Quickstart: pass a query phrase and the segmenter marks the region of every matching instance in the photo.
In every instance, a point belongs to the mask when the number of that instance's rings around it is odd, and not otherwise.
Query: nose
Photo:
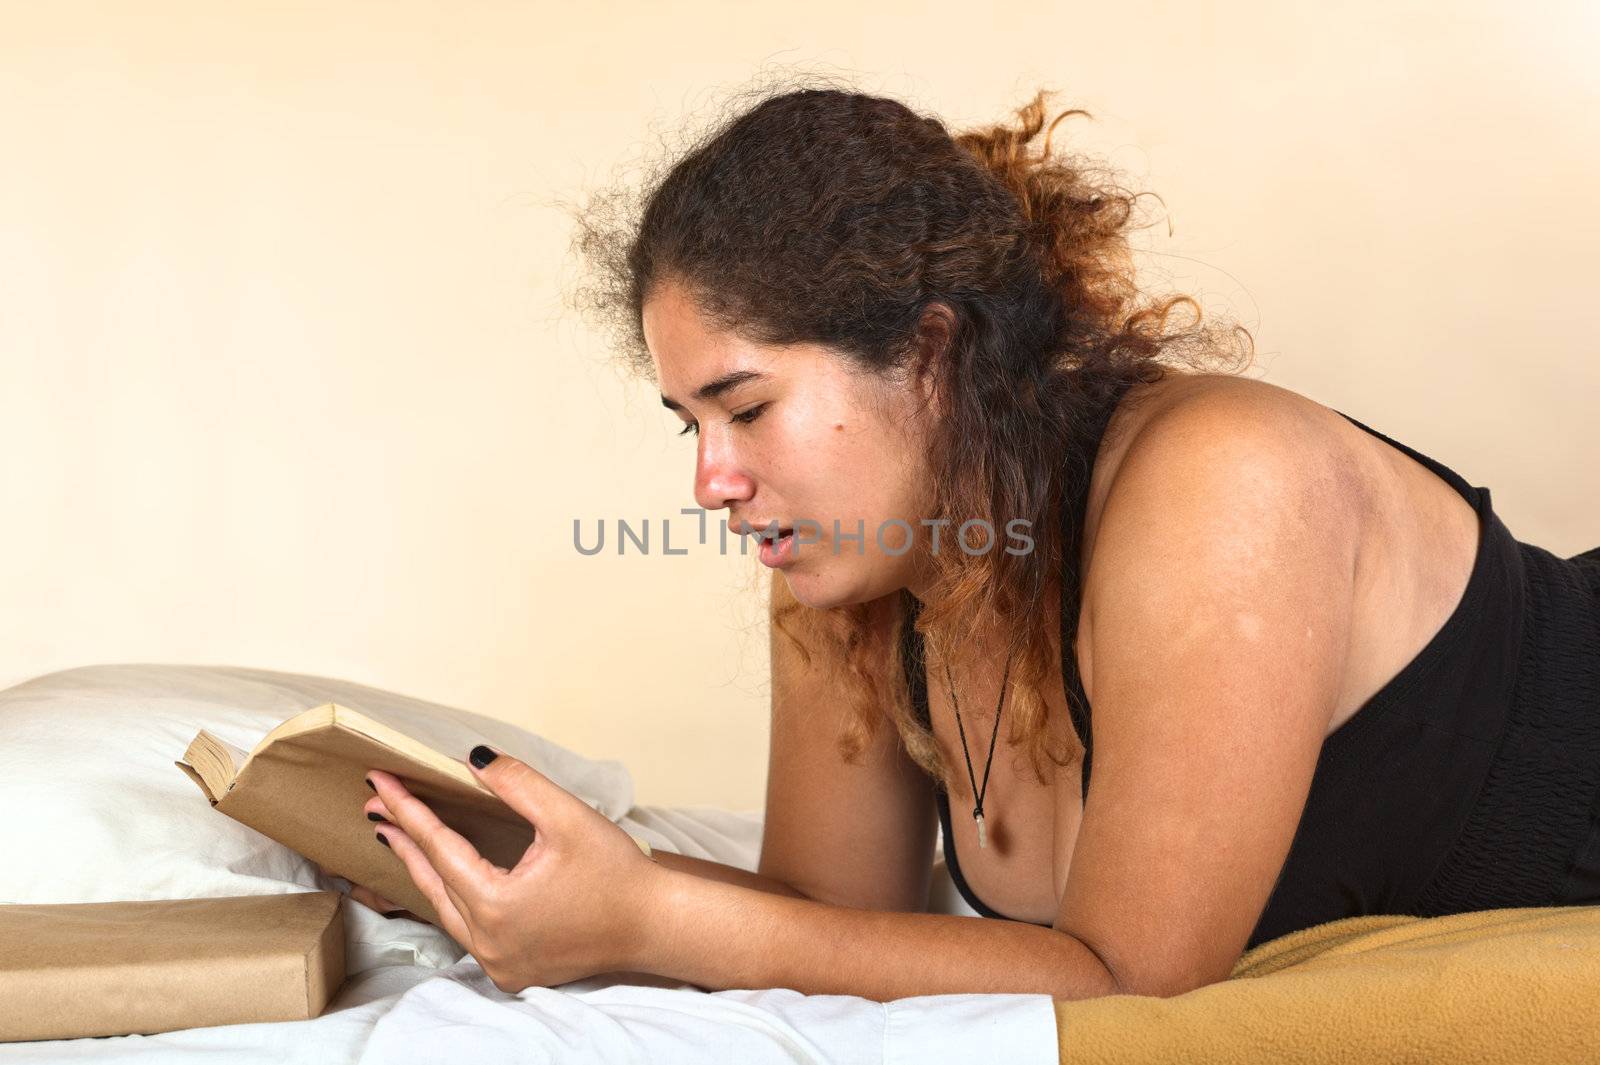
[[[700,438],[697,454],[694,494],[698,505],[708,511],[730,508],[732,504],[750,499],[754,489],[754,482],[743,470],[733,449],[709,433]]]

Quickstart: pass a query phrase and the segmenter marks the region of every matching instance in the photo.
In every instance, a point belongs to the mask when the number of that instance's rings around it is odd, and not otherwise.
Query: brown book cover
[[[534,838],[533,827],[480,782],[464,762],[370,716],[335,703],[326,703],[294,716],[273,729],[248,753],[227,745],[202,729],[178,764],[219,811],[311,859],[326,872],[367,887],[437,925],[438,916],[395,855],[376,840],[373,824],[361,817],[360,808],[372,795],[364,776],[372,767],[394,774],[444,822],[471,842],[484,857],[502,868],[514,868]],[[651,853],[648,843],[633,837],[645,854]],[[470,736],[460,737],[464,749],[476,741]]]
[[[306,1019],[318,1016],[345,979],[345,943],[340,894],[331,891],[235,897],[45,905],[0,905],[0,1042],[155,1033],[204,1026]]]

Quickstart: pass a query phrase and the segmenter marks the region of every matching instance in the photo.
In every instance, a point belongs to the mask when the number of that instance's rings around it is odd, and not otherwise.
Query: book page
[[[225,793],[248,758],[246,752],[224,742],[205,730],[201,730],[185,752],[184,759],[177,763],[201,788],[214,805]]]

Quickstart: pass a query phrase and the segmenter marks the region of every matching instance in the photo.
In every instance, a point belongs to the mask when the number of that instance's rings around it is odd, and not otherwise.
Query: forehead
[[[645,338],[664,407],[681,412],[688,405],[732,400],[742,384],[768,379],[780,367],[793,361],[778,358],[776,349],[761,346],[710,324],[682,288],[673,285],[647,300],[641,315]]]
[[[820,387],[854,391],[865,386],[845,360],[820,344],[763,345],[709,323],[684,286],[664,283],[647,299],[641,313],[645,341],[665,406],[672,409],[735,395],[732,390],[749,381],[780,379],[792,384],[800,379]]]
[[[642,322],[645,341],[659,381],[665,389],[669,381],[684,382],[686,375],[703,376],[706,371],[754,354],[752,347],[730,333],[712,327],[682,285],[663,282],[643,305]]]

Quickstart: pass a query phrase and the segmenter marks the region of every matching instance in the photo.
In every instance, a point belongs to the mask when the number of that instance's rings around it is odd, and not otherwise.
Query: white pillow
[[[269,729],[298,712],[328,702],[383,712],[388,720],[414,720],[421,732],[445,718],[540,770],[616,822],[634,805],[632,776],[619,762],[590,760],[515,726],[460,710],[345,681],[238,667],[110,663],[49,673],[0,692],[0,903],[55,903],[188,898],[346,889],[347,881],[321,874],[307,859],[211,808],[199,790],[174,764],[201,727],[239,748],[249,750]],[[348,972],[355,973],[384,964],[451,965],[463,953],[441,930],[421,922],[383,917],[347,898]]]

